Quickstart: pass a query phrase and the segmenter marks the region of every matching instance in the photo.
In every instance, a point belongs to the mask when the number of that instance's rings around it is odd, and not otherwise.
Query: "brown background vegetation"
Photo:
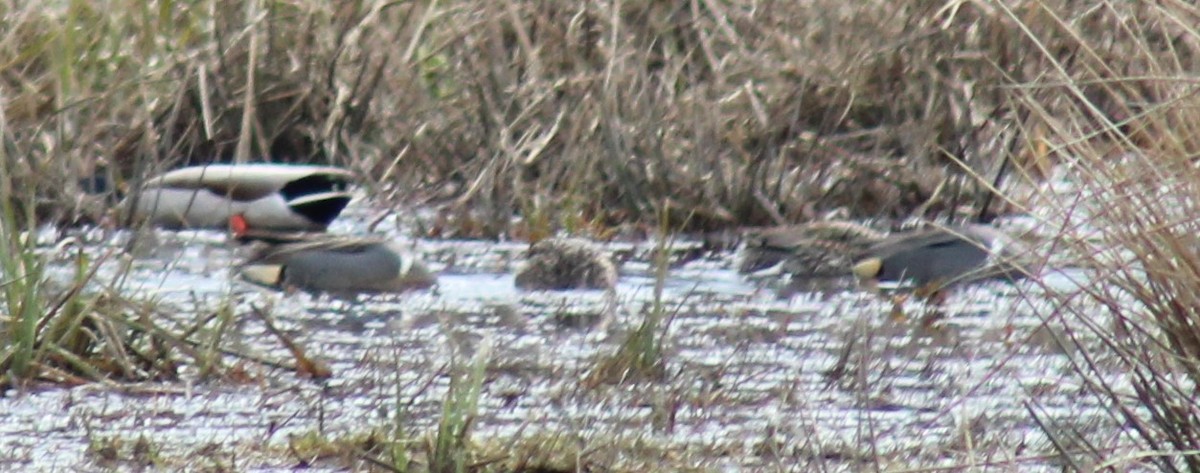
[[[0,44],[5,153],[19,187],[35,188],[41,216],[73,222],[82,210],[76,179],[96,172],[127,186],[161,170],[185,164],[241,159],[333,163],[353,167],[385,201],[442,205],[448,234],[489,235],[542,232],[564,227],[600,235],[619,223],[655,224],[665,214],[673,227],[704,229],[808,220],[838,209],[854,217],[973,217],[1006,156],[1038,179],[1059,156],[1045,144],[1080,138],[1114,141],[1114,131],[1153,148],[1160,138],[1137,133],[1157,105],[1184,98],[1165,74],[1196,70],[1196,8],[1183,2],[955,1],[600,1],[284,2],[246,1],[73,2],[58,9],[27,5],[5,9]],[[1186,149],[1196,149],[1193,134],[1180,136]]]

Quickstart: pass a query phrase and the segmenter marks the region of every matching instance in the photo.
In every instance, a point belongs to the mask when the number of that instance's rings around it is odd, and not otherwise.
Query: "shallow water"
[[[239,257],[218,232],[156,232],[154,243],[137,250],[124,288],[170,307],[162,316],[184,324],[232,300],[237,318],[232,346],[257,356],[290,361],[290,355],[251,313],[251,306],[268,307],[280,328],[333,369],[334,378],[324,383],[301,379],[289,371],[247,363],[249,382],[197,381],[196,367],[183,367],[180,382],[126,386],[36,387],[8,391],[0,406],[0,469],[75,469],[97,465],[87,448],[98,440],[152,438],[169,467],[197,467],[212,457],[246,470],[290,469],[301,462],[286,450],[289,437],[319,431],[331,436],[388,429],[398,421],[413,435],[426,433],[436,422],[452,368],[486,347],[491,356],[473,434],[476,439],[524,437],[548,433],[603,442],[619,439],[654,443],[684,464],[709,469],[814,469],[848,470],[997,463],[1005,471],[1059,470],[1049,444],[1030,415],[1033,410],[1065,429],[1111,429],[1104,410],[1084,389],[1034,309],[1041,287],[992,283],[956,290],[938,321],[923,323],[924,304],[907,302],[908,321],[893,320],[891,303],[850,286],[819,293],[789,290],[777,280],[748,280],[735,273],[732,253],[693,261],[672,270],[664,283],[666,375],[661,379],[622,385],[581,383],[603,355],[610,354],[656,304],[649,244],[614,244],[605,248],[634,256],[622,266],[617,291],[522,292],[513,288],[512,270],[518,265],[524,244],[465,241],[414,241],[414,246],[441,275],[437,289],[348,300],[304,294],[285,295],[238,281],[229,268]],[[331,231],[351,233],[370,219],[371,209],[359,201]],[[1083,275],[1061,270],[1052,274],[1049,288],[1078,286]],[[386,219],[381,228],[404,239],[406,225]],[[121,242],[89,243],[88,253],[102,254]],[[101,271],[101,281],[116,275],[119,256]],[[53,277],[70,278],[69,264],[61,263]]]

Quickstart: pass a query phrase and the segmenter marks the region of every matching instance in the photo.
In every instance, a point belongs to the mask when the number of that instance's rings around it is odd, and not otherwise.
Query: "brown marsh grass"
[[[1114,424],[1123,427],[1120,439],[1098,438],[1080,432],[1069,436],[1048,427],[1045,432],[1062,451],[1066,466],[1075,470],[1153,468],[1163,471],[1200,471],[1200,406],[1195,395],[1200,378],[1200,248],[1197,243],[1200,179],[1195,157],[1200,156],[1200,85],[1195,78],[1200,50],[1200,8],[1184,2],[1135,3],[1103,3],[1075,15],[1046,8],[1041,16],[1048,30],[1022,19],[1037,46],[1035,56],[1050,66],[1038,80],[1015,82],[1017,107],[1027,115],[1024,131],[1036,130],[1045,158],[1063,163],[1080,191],[1073,195],[1045,194],[1054,200],[1037,204],[1053,210],[1066,238],[1059,248],[1074,255],[1077,265],[1092,269],[1089,280],[1044,311],[1047,323],[1065,329],[1058,343],[1074,349],[1073,365],[1085,383],[1084,389],[1106,401]],[[1018,10],[1005,8],[1005,13],[1019,20]]]
[[[33,189],[40,218],[70,222],[95,213],[81,199],[77,178],[101,174],[117,187],[132,185],[152,172],[191,162],[261,160],[330,162],[357,168],[383,199],[438,205],[444,210],[439,235],[487,235],[535,233],[570,225],[600,235],[617,224],[655,224],[657,207],[670,206],[672,226],[696,229],[805,220],[839,209],[857,217],[961,217],[1007,211],[1005,204],[980,209],[1006,155],[1036,176],[1047,168],[1040,145],[1045,127],[1021,101],[1033,98],[1053,113],[1071,102],[1096,97],[1096,113],[1076,117],[1097,127],[1129,117],[1127,106],[1102,94],[1103,84],[1079,84],[1081,96],[1062,96],[1058,90],[1011,88],[1043,81],[1050,74],[1085,74],[1101,64],[1115,72],[1139,67],[1125,52],[1138,46],[1131,40],[1105,43],[1104,16],[1129,15],[1138,23],[1157,22],[1165,9],[1188,9],[1143,2],[1100,8],[1073,2],[809,1],[542,2],[509,0],[498,2],[299,2],[251,1],[228,3],[193,1],[69,2],[52,8],[24,1],[4,8],[0,40],[0,86],[9,155],[21,158],[12,170],[19,186]],[[1171,47],[1174,32],[1165,32],[1154,46]],[[1079,41],[1103,45],[1107,50],[1081,51]],[[1063,25],[1079,25],[1073,37]],[[1186,41],[1174,50],[1185,56]]]

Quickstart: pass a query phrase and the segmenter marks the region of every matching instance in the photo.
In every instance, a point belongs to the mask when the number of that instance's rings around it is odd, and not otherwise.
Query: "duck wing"
[[[235,200],[246,201],[256,200],[276,192],[282,192],[286,200],[313,193],[344,190],[345,185],[354,180],[353,173],[345,169],[329,166],[296,165],[261,163],[257,164],[216,164],[178,169],[148,180],[143,185],[148,188],[206,189],[216,194],[227,196]]]
[[[927,228],[905,233],[897,234],[887,237],[867,249],[863,257],[875,257],[886,259],[892,256],[923,249],[933,249],[966,242],[975,244],[981,249],[985,249],[991,246],[990,235],[983,235],[967,227],[939,227],[935,228]]]

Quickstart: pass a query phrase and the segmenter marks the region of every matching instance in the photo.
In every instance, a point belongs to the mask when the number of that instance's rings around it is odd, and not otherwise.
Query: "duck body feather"
[[[1022,259],[1028,254],[1023,245],[997,229],[986,225],[962,225],[925,229],[891,236],[874,245],[857,259],[853,270],[860,278],[880,281],[909,282],[922,287],[930,285],[944,286],[997,278],[1015,278],[1023,276],[1026,272]]]
[[[436,283],[436,277],[425,264],[409,253],[397,242],[382,238],[364,237],[340,237],[262,246],[242,269],[243,276],[252,282],[273,287],[300,289],[313,292],[346,293],[376,293],[397,292],[430,287]]]
[[[802,278],[827,278],[852,276],[849,269],[854,258],[873,244],[884,238],[881,233],[858,223],[846,221],[820,221],[748,231],[745,238],[746,244],[741,254],[738,271],[744,274],[758,273],[777,267],[794,277]]]

